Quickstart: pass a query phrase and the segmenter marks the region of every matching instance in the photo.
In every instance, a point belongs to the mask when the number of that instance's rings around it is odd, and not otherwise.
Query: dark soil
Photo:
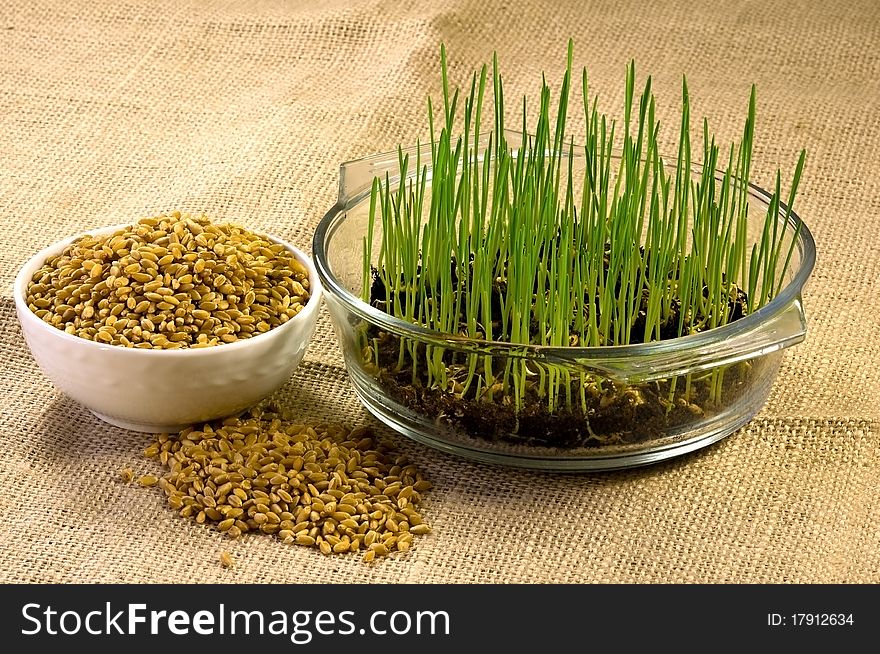
[[[372,371],[377,380],[395,400],[418,414],[434,417],[438,423],[451,425],[477,438],[514,444],[561,448],[574,448],[632,444],[657,439],[673,428],[685,425],[718,408],[709,402],[709,378],[694,379],[686,396],[684,379],[678,379],[673,393],[668,380],[628,386],[606,382],[589,386],[585,410],[580,403],[580,381],[572,380],[571,408],[566,408],[563,389],[561,405],[550,413],[546,398],[539,396],[537,384],[527,387],[522,407],[517,413],[512,399],[501,391],[476,397],[476,382],[466,392],[452,392],[429,387],[424,362],[424,346],[420,343],[404,343],[404,348],[413,348],[419,363],[413,376],[412,359],[408,350],[400,366],[401,338],[369,326],[365,344],[378,347],[364,363],[372,367],[378,362],[378,370]],[[723,376],[721,396],[725,403],[735,401],[751,378],[751,363],[741,363],[729,367]],[[446,351],[443,360],[451,379],[462,379],[467,355]],[[502,281],[493,288],[493,316],[499,317],[489,328],[487,338],[492,339],[500,330],[500,297],[506,290]],[[378,275],[374,274],[370,302],[379,309],[385,309],[388,294]],[[662,339],[678,337],[680,316],[676,306],[672,317],[661,329]],[[741,290],[730,306],[732,321],[744,316],[747,297]],[[630,343],[643,343],[645,314],[641,310],[631,332]],[[577,335],[571,335],[571,345],[577,345]]]

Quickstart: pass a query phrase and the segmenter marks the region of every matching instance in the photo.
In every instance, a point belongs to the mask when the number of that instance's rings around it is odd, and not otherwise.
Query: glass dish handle
[[[723,341],[714,341],[689,349],[672,348],[667,352],[654,351],[644,354],[605,357],[601,359],[579,358],[573,359],[562,351],[547,353],[546,360],[550,363],[573,366],[585,372],[597,373],[625,383],[640,383],[712,369],[721,366],[752,359],[792,346],[804,340],[807,326],[801,297],[798,293],[786,307],[751,329],[738,333]]]

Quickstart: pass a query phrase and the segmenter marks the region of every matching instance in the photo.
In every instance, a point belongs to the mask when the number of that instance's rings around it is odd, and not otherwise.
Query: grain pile
[[[310,425],[293,422],[278,409],[256,407],[244,415],[189,428],[175,436],[160,434],[144,453],[170,469],[162,478],[150,475],[139,478],[140,485],[162,487],[170,506],[182,516],[200,523],[211,523],[233,539],[251,531],[274,535],[284,543],[315,547],[325,554],[359,551],[366,562],[393,552],[410,550],[414,537],[431,531],[418,512],[422,493],[431,487],[416,467],[403,457],[395,457],[389,447],[374,440],[365,427],[348,430],[332,423]]]
[[[235,224],[212,224],[207,217],[172,214],[140,219],[136,224],[103,236],[85,235],[48,260],[33,276],[26,291],[27,305],[43,321],[70,334],[90,340],[124,347],[170,349],[207,347],[249,338],[281,325],[297,314],[309,299],[308,270],[285,247]]]

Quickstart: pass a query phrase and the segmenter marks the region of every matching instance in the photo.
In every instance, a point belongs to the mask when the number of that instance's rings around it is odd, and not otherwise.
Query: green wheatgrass
[[[682,80],[680,143],[672,166],[659,153],[659,126],[650,76],[637,99],[635,65],[627,67],[623,125],[599,112],[597,99],[590,99],[586,69],[582,73],[583,145],[575,146],[566,129],[572,74],[572,43],[554,118],[547,83],[542,86],[537,120],[529,130],[523,98],[521,136],[509,144],[505,136],[503,83],[495,58],[491,70],[495,118],[484,149],[478,146],[488,77],[487,65],[474,75],[460,115],[459,89],[450,92],[445,49],[441,49],[443,104],[438,127],[429,97],[431,172],[421,158],[399,152],[400,184],[394,189],[389,176],[372,182],[368,231],[363,243],[363,301],[370,301],[373,244],[380,246],[375,268],[386,291],[385,310],[397,318],[441,332],[510,343],[549,346],[610,346],[631,344],[635,322],[644,319],[640,342],[660,341],[662,328],[678,315],[678,337],[722,326],[731,321],[731,308],[741,292],[747,293],[742,309],[748,314],[767,304],[783,286],[799,232],[780,229],[780,173],[765,216],[749,216],[748,195],[754,137],[756,92],[752,86],[742,138],[723,154],[704,120],[701,164],[693,161],[688,87]],[[399,366],[410,356],[413,375],[423,365],[431,387],[463,393],[474,383],[485,393],[499,388],[521,408],[528,378],[535,376],[524,359],[509,358],[500,373],[489,355],[467,355],[469,374],[463,383],[448,378],[441,347],[417,348],[401,339]],[[538,386],[551,411],[562,403],[572,407],[571,372],[549,365],[539,371]],[[787,224],[806,158],[802,151],[794,173],[784,214]],[[504,281],[499,325],[493,326],[491,303],[493,284]],[[717,370],[711,379],[710,402],[720,401],[723,371]],[[762,226],[759,242],[748,246],[749,223],[757,219]],[[575,175],[575,156],[583,161],[583,172]],[[582,384],[596,383],[587,374],[581,377]]]

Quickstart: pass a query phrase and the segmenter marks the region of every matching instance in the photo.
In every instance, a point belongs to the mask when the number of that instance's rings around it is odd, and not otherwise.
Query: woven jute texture
[[[12,0],[0,4],[0,344],[3,358],[0,434],[0,580],[19,582],[876,582],[880,581],[880,372],[880,240],[880,5],[876,2],[633,0],[555,2],[460,0],[442,3],[370,2],[181,2]],[[805,294],[809,338],[788,352],[767,406],[745,429],[701,452],[648,468],[605,474],[543,474],[470,464],[391,435],[435,483],[423,510],[435,530],[406,555],[366,566],[358,557],[322,556],[316,550],[284,545],[260,534],[231,543],[216,532],[173,515],[158,490],[123,485],[116,474],[121,468],[152,469],[140,456],[149,436],[110,427],[58,392],[37,368],[22,339],[12,304],[12,279],[25,260],[46,244],[73,233],[174,209],[202,212],[281,236],[308,250],[317,221],[336,200],[339,162],[424,139],[426,94],[439,95],[439,43],[447,44],[452,79],[460,84],[497,49],[509,98],[536,95],[542,70],[557,85],[569,35],[575,38],[575,65],[585,67],[606,111],[621,116],[625,65],[633,57],[640,75],[652,74],[672,145],[682,73],[687,73],[694,117],[706,116],[724,143],[739,133],[752,81],[759,89],[754,181],[770,186],[777,166],[790,174],[802,146],[810,156],[797,207],[816,237],[820,260]],[[325,309],[305,362],[276,397],[298,415],[379,426],[359,405],[349,385]],[[227,571],[217,561],[221,549],[231,550],[238,564]]]

